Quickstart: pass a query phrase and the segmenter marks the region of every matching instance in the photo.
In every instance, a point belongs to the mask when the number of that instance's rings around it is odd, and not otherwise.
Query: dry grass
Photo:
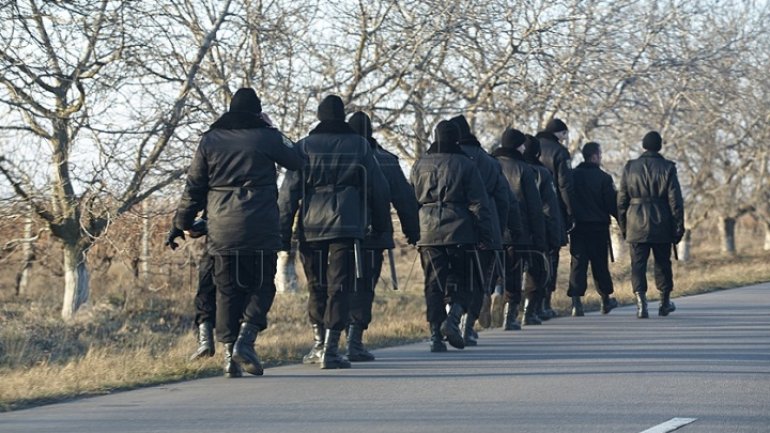
[[[203,361],[189,362],[187,358],[194,347],[192,299],[194,294],[189,288],[166,289],[155,291],[137,289],[125,270],[112,269],[109,274],[94,277],[91,305],[72,323],[64,324],[58,319],[60,292],[42,283],[37,291],[19,299],[5,291],[0,298],[0,410],[8,410],[80,396],[105,393],[117,390],[220,374],[220,355]],[[416,252],[410,249],[400,256],[399,271],[403,290],[391,291],[387,280],[381,283],[375,303],[375,320],[366,336],[369,347],[379,347],[424,339],[427,335],[419,263],[412,267]],[[677,296],[770,280],[767,252],[755,251],[727,259],[716,253],[701,250],[691,263],[674,265]],[[305,306],[307,298],[306,294],[280,294],[270,314],[271,326],[258,340],[258,352],[268,366],[297,362],[310,347],[311,333],[307,325]],[[623,303],[632,303],[626,260],[613,266],[617,297]],[[559,291],[555,298],[555,307],[565,314],[569,306],[565,291],[569,256],[565,253],[561,264]],[[598,298],[590,287],[586,302],[587,308],[598,308]]]

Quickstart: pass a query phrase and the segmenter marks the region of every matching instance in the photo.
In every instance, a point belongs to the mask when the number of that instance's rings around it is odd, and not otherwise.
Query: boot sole
[[[464,340],[460,333],[451,333],[446,331],[446,326],[442,325],[441,330],[442,335],[446,338],[447,342],[452,346],[458,349],[464,349],[465,345]]]
[[[352,362],[367,362],[374,361],[375,357],[372,355],[352,355],[348,354],[347,356],[349,361]]]
[[[233,354],[232,359],[236,362],[248,373],[257,376],[261,376],[264,372],[263,368],[261,364],[252,362],[244,357],[238,354]]]
[[[348,369],[352,366],[348,363],[330,363],[328,364],[322,363],[320,368],[323,369]]]

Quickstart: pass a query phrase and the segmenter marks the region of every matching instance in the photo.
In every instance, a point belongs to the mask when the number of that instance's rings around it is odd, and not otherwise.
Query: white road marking
[[[672,418],[672,419],[643,431],[642,433],[666,433],[674,431],[682,427],[692,423],[698,419],[694,418]]]

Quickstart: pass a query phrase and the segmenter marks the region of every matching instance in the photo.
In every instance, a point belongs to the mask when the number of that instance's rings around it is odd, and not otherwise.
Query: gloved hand
[[[207,229],[207,219],[197,218],[193,223],[191,227],[188,232],[191,238],[195,239],[203,236],[207,234],[208,230]]]
[[[182,241],[186,239],[183,231],[174,226],[170,230],[165,241],[164,246],[167,246],[174,250],[179,246],[175,241],[175,239],[181,237]]]
[[[675,245],[680,243],[682,241],[684,234],[676,234],[674,238],[674,242],[673,242]]]
[[[571,234],[574,230],[576,226],[576,223],[574,217],[570,215],[570,216],[567,217],[567,225],[566,223],[567,231],[566,229],[567,234]]]
[[[411,233],[404,235],[406,236],[407,244],[411,245],[415,245],[419,241],[420,237],[419,233]]]

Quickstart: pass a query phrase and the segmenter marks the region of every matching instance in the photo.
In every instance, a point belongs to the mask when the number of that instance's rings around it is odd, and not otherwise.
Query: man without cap
[[[276,252],[281,246],[278,216],[276,162],[292,171],[301,168],[304,161],[300,153],[285,144],[280,133],[267,122],[261,114],[261,102],[253,89],[239,89],[232,98],[229,111],[219,118],[203,136],[190,165],[185,189],[174,219],[175,227],[194,237],[202,233],[195,232],[194,221],[198,212],[205,210],[208,216],[207,235],[207,250],[214,260],[213,281],[216,291],[216,337],[225,347],[225,376],[238,377],[242,375],[241,367],[251,374],[261,375],[263,370],[253,346],[258,334],[267,327],[267,315],[272,305],[276,290],[274,283]]]
[[[652,131],[644,135],[643,142],[644,153],[637,159],[628,161],[624,169],[618,195],[618,221],[624,238],[630,245],[632,287],[637,299],[637,318],[648,318],[646,293],[647,289],[646,272],[648,258],[651,250],[654,258],[654,269],[656,285],[661,294],[659,316],[666,316],[675,310],[675,304],[669,300],[673,286],[673,277],[670,256],[673,247],[680,242],[684,233],[684,219],[683,200],[676,169],[675,163],[666,159],[659,153],[662,147],[662,138],[658,132]]]
[[[386,232],[376,232],[369,229],[363,242],[363,278],[356,281],[356,287],[351,296],[350,316],[347,345],[348,351],[348,359],[353,362],[371,361],[376,358],[363,345],[363,334],[372,320],[372,306],[375,294],[375,288],[380,276],[383,264],[383,250],[395,248],[392,229]],[[418,205],[412,187],[407,180],[400,165],[398,157],[382,148],[373,136],[371,120],[367,114],[359,111],[350,116],[348,123],[352,129],[367,140],[388,183],[390,194],[390,202],[397,211],[402,231],[409,245],[415,245],[419,239]]]
[[[567,148],[569,133],[567,126],[561,119],[554,118],[547,125],[544,131],[539,132],[536,137],[540,140],[541,152],[540,160],[551,173],[556,188],[559,205],[561,211],[558,215],[562,229],[560,234],[561,238],[560,247],[567,244],[567,232],[571,230],[574,225],[573,207],[574,195],[571,168],[570,154]],[[555,317],[556,313],[551,308],[551,297],[556,288],[559,259],[559,247],[549,253],[552,271],[548,283],[543,308],[546,318]]]
[[[500,162],[503,174],[515,196],[521,218],[521,229],[518,235],[511,229],[504,231],[505,258],[504,275],[502,280],[504,292],[503,329],[509,331],[521,329],[516,319],[521,301],[523,272],[525,265],[533,263],[537,255],[545,254],[548,249],[545,236],[545,222],[542,203],[535,178],[535,171],[524,159],[524,154],[526,136],[518,130],[509,128],[502,134],[501,147],[493,151],[493,156]],[[529,285],[526,289],[525,297],[533,303],[536,285]],[[536,272],[536,278],[544,278],[541,274],[537,274],[537,268],[532,267],[530,272]]]
[[[575,228],[570,235],[571,266],[568,293],[572,300],[572,316],[578,317],[584,315],[581,297],[585,295],[587,284],[587,271],[590,263],[596,290],[601,295],[601,312],[606,315],[619,304],[610,296],[613,292],[613,285],[608,265],[608,252],[610,247],[610,216],[617,218],[617,200],[615,187],[611,176],[601,169],[602,152],[600,144],[590,141],[582,147],[584,161],[573,170],[575,201],[573,205],[575,221]]]
[[[374,157],[374,153],[366,140],[349,127],[345,119],[344,104],[339,96],[329,95],[318,106],[319,124],[296,145],[309,158],[302,171],[288,174],[281,187],[279,202],[281,211],[281,235],[284,250],[289,250],[296,212],[300,208],[300,255],[309,288],[308,312],[314,335],[314,346],[303,361],[307,363],[319,363],[322,369],[350,368],[350,361],[338,351],[339,339],[349,320],[349,298],[355,286],[356,272],[355,248],[364,239],[368,226],[376,233],[392,231],[389,208],[389,193],[388,185]]]
[[[466,283],[471,272],[478,272],[474,256],[475,249],[488,250],[494,241],[492,230],[492,216],[483,182],[476,166],[459,146],[460,132],[457,126],[449,121],[440,121],[436,127],[434,135],[435,141],[413,166],[411,173],[411,180],[419,206],[420,238],[418,244],[425,280],[426,315],[431,329],[431,352],[443,352],[447,350],[442,340],[446,338],[453,347],[463,349],[465,345],[460,326],[461,317],[468,309],[470,302],[469,288]]]

